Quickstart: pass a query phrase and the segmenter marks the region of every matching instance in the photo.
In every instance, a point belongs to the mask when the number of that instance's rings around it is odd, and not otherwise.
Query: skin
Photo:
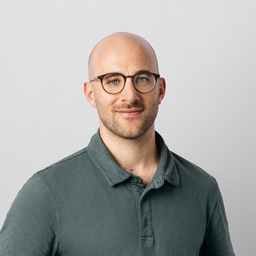
[[[99,79],[90,83],[86,82],[84,86],[85,95],[89,103],[98,111],[100,127],[100,135],[103,142],[120,166],[136,175],[141,177],[145,186],[151,181],[156,170],[159,160],[159,156],[155,142],[155,129],[154,122],[157,115],[159,105],[164,97],[166,87],[164,78],[157,79],[157,84],[154,90],[146,94],[142,94],[136,91],[133,85],[131,78],[127,78],[125,87],[120,93],[113,95],[106,93],[103,89]],[[119,72],[125,75],[132,75],[141,70],[147,70],[158,74],[158,66],[156,56],[153,49],[147,41],[136,35],[128,33],[119,32],[106,37],[97,44],[92,51],[89,60],[89,79],[110,72]]]

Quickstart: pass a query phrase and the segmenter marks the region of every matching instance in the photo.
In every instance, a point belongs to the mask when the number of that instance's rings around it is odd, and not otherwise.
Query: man
[[[169,151],[162,138],[155,130],[154,123],[159,105],[164,98],[166,85],[164,78],[160,77],[155,53],[149,43],[139,36],[127,33],[115,33],[105,38],[97,44],[90,55],[89,64],[89,81],[84,84],[85,95],[92,107],[97,108],[100,126],[99,130],[92,138],[88,147],[37,173],[25,184],[12,205],[0,234],[0,256],[23,255],[29,256],[42,255],[101,255],[122,256],[151,255],[164,256],[171,255],[178,256],[207,255],[229,256],[234,254],[231,243],[222,198],[215,179],[195,165]]]

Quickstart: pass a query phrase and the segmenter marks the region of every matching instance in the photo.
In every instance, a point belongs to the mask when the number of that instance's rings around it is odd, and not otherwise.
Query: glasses
[[[161,76],[160,75],[147,71],[140,71],[135,74],[135,75],[131,76],[124,76],[123,74],[119,73],[109,73],[99,76],[96,77],[90,80],[90,82],[100,79],[103,88],[107,93],[112,94],[116,94],[120,92],[124,89],[127,77],[131,77],[134,87],[138,92],[143,93],[148,93],[152,91],[155,88],[157,79]]]

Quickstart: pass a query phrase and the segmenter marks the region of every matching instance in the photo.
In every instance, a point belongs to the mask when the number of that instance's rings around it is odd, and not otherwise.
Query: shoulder
[[[56,170],[60,168],[64,168],[67,166],[78,164],[81,161],[86,160],[87,156],[87,147],[84,148],[60,160],[52,164],[40,171],[42,173],[46,173],[52,170]]]
[[[172,152],[170,152],[173,158],[175,167],[179,175],[181,185],[192,186],[199,189],[208,191],[210,190],[213,192],[217,190],[218,190],[218,185],[216,179],[206,171],[202,169],[202,168],[182,157]]]
[[[63,191],[69,186],[72,186],[72,184],[78,183],[87,176],[91,174],[90,170],[94,168],[92,163],[88,155],[87,148],[84,148],[64,158],[37,172],[26,182],[25,186],[36,189],[43,188],[50,191],[55,191],[59,189]]]
[[[36,207],[42,209],[38,206],[48,205],[48,208],[56,204],[60,198],[71,198],[71,195],[78,194],[81,189],[85,189],[90,181],[95,178],[96,174],[94,165],[88,156],[87,151],[87,147],[69,156],[37,172],[31,177],[27,181],[23,186],[19,192],[16,198],[16,204],[21,204],[33,205]]]
[[[82,149],[56,162],[37,172],[34,176],[37,176],[44,180],[51,179],[55,177],[55,176],[59,177],[60,176],[64,177],[67,175],[74,175],[75,173],[80,171],[82,166],[86,166],[86,163],[90,161],[88,157],[87,147]]]
[[[223,205],[221,193],[217,182],[215,178],[207,172],[195,164],[174,153],[171,153],[173,157],[174,163],[174,167],[177,171],[179,177],[179,181],[178,190],[183,196],[183,198],[192,202],[194,206],[196,205],[198,209],[203,209],[203,212],[207,212],[207,223],[208,223],[215,210],[217,205]]]

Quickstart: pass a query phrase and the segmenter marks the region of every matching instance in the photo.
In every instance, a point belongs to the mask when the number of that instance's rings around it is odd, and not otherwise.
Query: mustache
[[[136,109],[144,109],[144,104],[141,103],[136,101],[136,102],[131,103],[129,104],[125,103],[114,106],[115,111],[116,110],[131,109],[135,108]]]

